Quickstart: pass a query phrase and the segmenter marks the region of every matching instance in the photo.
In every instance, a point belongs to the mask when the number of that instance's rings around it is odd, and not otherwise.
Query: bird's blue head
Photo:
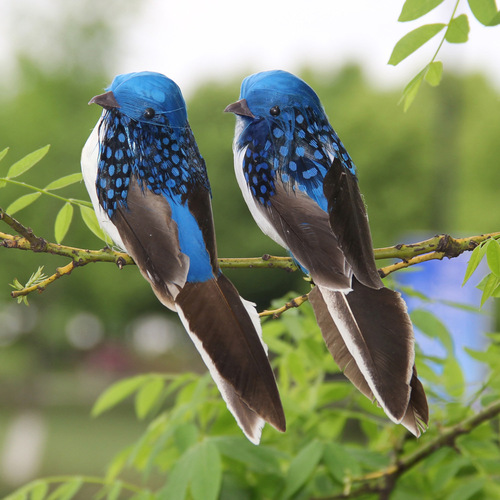
[[[158,125],[163,125],[166,119],[172,128],[182,128],[187,126],[187,114],[185,102],[177,84],[165,76],[159,73],[145,71],[119,75],[115,77],[106,93],[93,98],[89,103],[96,103],[107,109],[118,108],[119,112],[136,121]]]
[[[282,182],[307,192],[326,211],[326,200],[323,194],[323,179],[331,165],[333,158],[338,157],[346,168],[355,175],[355,167],[347,152],[329,122],[325,112],[317,95],[312,88],[299,78],[285,71],[274,70],[254,74],[244,79],[241,88],[240,99],[224,109],[237,115],[234,149],[241,161],[244,175],[254,197],[263,205],[269,205],[275,186],[274,179],[281,177]]]
[[[323,109],[319,99],[313,89],[302,80],[294,75],[285,71],[279,70],[271,70],[273,71],[260,72],[245,78],[241,87],[240,100],[244,99],[252,115],[262,118],[277,118],[281,113],[289,111],[291,108],[302,109],[307,106],[311,108],[317,113],[324,113]]]

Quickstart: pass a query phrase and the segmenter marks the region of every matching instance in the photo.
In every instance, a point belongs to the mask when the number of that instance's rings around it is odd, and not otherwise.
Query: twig
[[[308,294],[304,294],[291,300],[281,307],[273,310],[265,310],[258,314],[261,317],[270,316],[274,319],[277,319],[282,314],[286,311],[292,308],[297,308],[301,306],[305,302],[309,300]]]
[[[436,437],[426,443],[418,449],[405,457],[398,458],[396,463],[384,469],[361,476],[350,479],[350,484],[357,483],[363,483],[360,487],[346,491],[339,495],[325,497],[321,497],[321,500],[338,500],[360,496],[367,493],[382,493],[386,488],[383,483],[390,484],[397,480],[401,475],[412,468],[425,459],[437,450],[445,446],[455,447],[456,439],[462,435],[467,434],[482,424],[500,415],[500,400],[494,402],[476,414],[455,425],[444,430]]]
[[[0,208],[0,220],[2,220],[6,223],[22,236],[28,241],[30,246],[30,250],[37,252],[43,252],[45,247],[45,241],[41,238],[37,238],[34,234],[31,228],[27,228],[15,219],[10,216],[6,213]],[[0,233],[0,237],[4,233]]]
[[[28,295],[30,293],[37,291],[41,293],[45,290],[45,288],[57,279],[65,275],[69,275],[77,265],[74,260],[65,266],[57,268],[55,273],[51,276],[32,286],[23,288],[22,290],[16,290],[11,292],[11,296],[15,298]]]
[[[264,254],[261,258],[219,258],[218,261],[221,268],[241,269],[242,268],[263,268],[268,269],[272,268],[277,269],[283,269],[290,272],[298,270],[298,268],[290,257],[272,256],[268,254]]]
[[[75,261],[76,266],[82,266],[92,262],[113,262],[121,268],[126,265],[135,265],[133,259],[126,253],[112,250],[106,247],[100,250],[90,250],[72,247],[49,242],[42,238],[37,238],[37,241],[43,242],[40,249],[35,250],[30,242],[24,237],[4,233],[0,232],[0,246],[22,250],[47,253],[69,258]]]
[[[0,220],[2,220],[21,236],[0,232],[0,246],[29,251],[47,253],[70,258],[72,263],[57,269],[55,273],[38,285],[13,292],[12,296],[26,295],[36,290],[42,291],[50,284],[60,277],[71,273],[74,268],[95,262],[113,262],[120,268],[126,265],[135,265],[134,261],[128,254],[105,248],[101,250],[89,250],[52,243],[34,234],[31,228],[26,227],[18,221],[7,214],[0,207]],[[490,238],[500,238],[500,232],[497,232],[464,238],[457,239],[447,235],[438,235],[432,238],[413,244],[402,244],[374,250],[375,258],[380,259],[396,258],[402,261],[379,269],[380,276],[384,277],[397,270],[430,260],[456,257],[466,251],[471,251],[482,242]],[[273,256],[266,254],[259,258],[219,258],[219,267],[238,269],[244,268],[281,269],[291,272],[298,269],[290,257]],[[290,308],[297,307],[309,299],[304,295],[276,310],[262,312],[261,315],[277,317]]]
[[[445,252],[433,252],[414,257],[408,260],[402,261],[379,269],[378,272],[382,279],[386,277],[393,272],[421,263],[432,260],[442,260],[445,256]]]
[[[394,246],[376,249],[374,250],[375,260],[395,258],[403,260],[408,260],[416,256],[431,253],[444,253],[444,257],[451,258],[456,257],[466,251],[471,251],[482,242],[491,238],[496,239],[500,238],[500,232],[493,232],[465,238],[454,238],[446,234],[437,235],[431,238],[418,242],[410,244],[399,244]]]

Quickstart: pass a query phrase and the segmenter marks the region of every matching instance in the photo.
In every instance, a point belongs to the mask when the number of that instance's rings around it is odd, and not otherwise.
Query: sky
[[[250,2],[189,0],[173,2],[162,0],[151,0],[134,27],[123,40],[124,56],[117,71],[121,72],[147,68],[165,73],[178,82],[187,94],[206,78],[221,80],[228,77],[270,69],[284,69],[294,72],[306,65],[325,71],[338,68],[350,61],[359,61],[375,84],[392,87],[405,84],[429,62],[439,43],[439,36],[397,67],[386,65],[393,47],[400,37],[424,23],[448,22],[456,1],[445,0],[442,5],[418,21],[403,23],[397,21],[403,4],[403,0],[254,0]],[[444,44],[441,54],[446,68],[461,71],[484,71],[500,89],[500,61],[497,56],[500,45],[500,28],[485,28],[474,19],[466,2],[462,0],[456,13],[468,12],[471,29],[469,42],[465,44]]]
[[[283,69],[296,72],[306,65],[320,71],[330,72],[353,60],[360,63],[374,84],[392,88],[404,85],[430,61],[439,42],[438,36],[396,67],[386,65],[393,47],[400,37],[424,23],[447,22],[455,5],[455,0],[444,0],[442,5],[419,20],[406,23],[397,22],[403,0],[253,0],[249,3],[230,0],[144,0],[138,13],[127,17],[126,24],[120,26],[118,52],[109,64],[110,76],[131,71],[149,70],[162,72],[176,81],[187,95],[207,79],[220,81],[268,69]],[[0,18],[0,62],[4,75],[9,67],[9,57],[14,51],[12,39],[21,44],[23,30],[37,33],[37,42],[31,49],[47,60],[57,52],[72,49],[51,42],[50,24],[43,21],[57,18],[62,8],[73,10],[75,15],[87,5],[80,0],[64,4],[55,0],[0,0],[2,11]],[[445,63],[445,71],[483,71],[500,90],[500,63],[498,58],[500,27],[486,29],[474,19],[465,0],[461,0],[457,13],[467,12],[471,29],[469,43],[453,45],[445,43],[439,57]],[[90,15],[106,18],[107,12],[97,10]],[[123,0],[124,8],[140,4]],[[15,23],[8,14],[13,11],[18,13]],[[20,35],[12,37],[14,31]]]

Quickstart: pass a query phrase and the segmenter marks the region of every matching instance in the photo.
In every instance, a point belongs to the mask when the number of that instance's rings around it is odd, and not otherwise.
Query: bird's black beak
[[[94,97],[89,101],[89,105],[94,103],[99,105],[106,109],[111,109],[120,107],[112,91],[109,91],[102,94],[98,95]]]
[[[252,113],[249,108],[246,100],[242,99],[229,105],[225,108],[224,112],[231,112],[238,115],[247,116],[251,118],[255,118],[255,117]]]

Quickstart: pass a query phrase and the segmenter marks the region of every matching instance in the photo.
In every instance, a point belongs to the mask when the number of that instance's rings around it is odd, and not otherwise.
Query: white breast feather
[[[234,156],[234,165],[237,181],[245,201],[254,219],[262,232],[268,236],[281,246],[286,249],[288,248],[286,244],[263,213],[263,208],[257,203],[252,194],[244,176],[243,167],[243,160],[247,147],[239,149],[235,142],[233,146]]]
[[[86,142],[81,154],[81,165],[83,178],[97,217],[99,224],[105,233],[107,233],[114,243],[124,251],[126,251],[125,247],[117,229],[105,211],[100,204],[97,195],[96,185],[99,157],[99,127],[103,117],[101,117]]]

